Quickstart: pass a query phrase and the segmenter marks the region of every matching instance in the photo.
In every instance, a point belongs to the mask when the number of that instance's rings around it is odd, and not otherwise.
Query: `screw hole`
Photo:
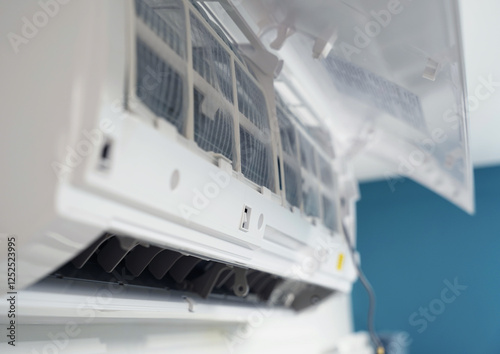
[[[262,214],[260,214],[258,221],[258,228],[259,230],[263,228],[262,227],[264,222],[264,215]]]
[[[172,173],[170,181],[170,186],[171,190],[175,190],[178,186],[180,181],[180,174],[178,170],[176,170]]]

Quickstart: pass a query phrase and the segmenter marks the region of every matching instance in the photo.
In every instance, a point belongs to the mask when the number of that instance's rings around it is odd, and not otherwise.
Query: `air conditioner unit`
[[[357,276],[350,244],[355,244],[357,183],[348,166],[357,153],[366,153],[386,161],[390,184],[395,174],[410,176],[468,211],[473,211],[472,176],[468,152],[465,110],[465,89],[457,7],[454,1],[350,1],[208,1],[158,0],[66,2],[56,1],[11,3],[0,28],[9,35],[2,45],[2,81],[3,113],[1,133],[3,175],[0,181],[0,233],[16,237],[16,289],[26,289],[26,304],[39,311],[26,312],[26,321],[46,321],[49,307],[54,317],[79,316],[71,302],[83,294],[94,296],[102,284],[121,284],[127,291],[147,291],[120,305],[120,317],[101,311],[98,317],[232,320],[258,306],[288,313],[313,307],[334,294],[348,294]],[[160,308],[161,316],[137,303],[143,297]],[[47,298],[65,295],[69,305],[61,309]],[[2,288],[10,282],[2,271],[0,281]],[[36,307],[36,297],[48,302]],[[3,253],[0,259],[6,268],[7,259]]]

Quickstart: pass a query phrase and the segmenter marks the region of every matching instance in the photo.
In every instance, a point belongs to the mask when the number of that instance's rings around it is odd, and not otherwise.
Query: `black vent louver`
[[[103,272],[110,274],[119,268],[121,272],[124,268],[127,273],[135,278],[132,284],[142,285],[156,283],[156,287],[165,287],[179,290],[196,292],[201,297],[206,298],[213,292],[240,297],[244,297],[249,294],[257,296],[261,300],[267,300],[273,290],[280,282],[281,278],[267,273],[236,267],[218,262],[207,260],[194,256],[185,254],[161,247],[141,243],[131,238],[105,234],[77,256],[67,265],[63,269],[62,273],[66,276],[74,276],[79,274],[86,278],[98,268]],[[68,272],[69,268],[73,268],[73,272]]]
[[[59,278],[66,278],[90,281],[109,282],[117,282],[114,273],[126,274],[127,284],[120,285],[131,285],[144,287],[169,289],[194,293],[205,299],[211,296],[226,296],[228,300],[238,298],[256,302],[268,302],[272,295],[276,296],[276,291],[283,284],[291,282],[278,276],[257,270],[243,268],[178,252],[170,249],[144,243],[132,238],[106,233],[84,250],[72,260],[53,274]],[[329,295],[331,291],[317,286],[296,282],[299,286],[295,287],[300,290],[292,297],[299,299],[305,288]],[[274,305],[285,305],[282,303],[274,303]],[[294,307],[293,303],[287,305]]]

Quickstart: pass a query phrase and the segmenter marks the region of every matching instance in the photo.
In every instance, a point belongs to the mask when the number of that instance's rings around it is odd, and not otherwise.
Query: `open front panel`
[[[469,155],[466,108],[466,92],[458,4],[453,0],[395,1],[376,0],[330,1],[243,0],[239,1],[222,1],[225,5],[238,9],[255,34],[264,41],[269,49],[285,62],[279,79],[286,102],[296,102],[300,96],[302,102],[293,109],[314,111],[317,118],[332,129],[338,154],[349,160],[357,153],[367,154],[385,162],[384,176],[393,188],[399,176],[407,176],[421,183],[469,212],[474,212],[472,167]],[[222,18],[219,7],[211,6],[212,10]]]

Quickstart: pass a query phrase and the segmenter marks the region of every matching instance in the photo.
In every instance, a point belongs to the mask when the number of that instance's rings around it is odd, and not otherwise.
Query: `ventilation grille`
[[[298,165],[292,165],[285,161],[284,164],[284,172],[286,191],[286,197],[288,202],[292,205],[296,207],[300,208],[300,191],[301,187],[300,166]]]
[[[267,111],[267,104],[261,90],[255,83],[252,78],[237,65],[235,66],[239,112],[243,115],[240,119],[240,135],[241,165],[242,173],[249,179],[259,185],[266,187],[271,190],[274,190],[274,173],[269,118]]]
[[[331,164],[320,155],[318,155],[319,168],[320,178],[323,185],[327,187],[333,187],[334,185],[334,177],[332,169]]]
[[[194,91],[194,121],[195,125],[194,129],[195,133],[195,140],[198,146],[204,150],[222,154],[230,160],[233,160],[234,138],[233,117],[225,110],[221,108],[217,109],[213,117],[208,116],[204,113],[203,104],[210,99],[205,97],[201,92],[196,89]]]
[[[136,10],[137,16],[151,29],[181,57],[186,58],[186,24],[184,12],[184,6],[182,0],[164,0],[160,1],[154,0],[135,0]]]
[[[313,147],[303,135],[300,135],[300,149],[301,163],[305,170],[311,175],[316,176],[317,173],[315,157],[315,152]]]
[[[241,168],[242,173],[249,179],[259,185],[264,186],[272,190],[274,186],[273,179],[274,175],[272,163],[272,153],[269,140],[265,138],[263,139],[267,140],[267,144],[259,139],[259,135],[253,134],[241,126],[240,129]]]
[[[135,239],[106,233],[98,239],[71,261],[52,275],[58,278],[65,278],[91,281],[108,282],[117,282],[123,285],[128,285],[181,291],[187,293],[194,293],[203,298],[224,296],[228,300],[244,299],[248,301],[268,302],[273,295],[272,305],[294,306],[293,303],[286,303],[285,298],[301,299],[313,289],[315,293],[325,294],[322,298],[328,296],[332,291],[313,285],[289,280],[264,272],[236,267],[218,262],[180,253],[173,250],[142,243]],[[294,284],[292,293],[285,293],[281,286],[290,282]],[[310,306],[314,303],[311,299]]]
[[[230,55],[193,14],[192,13],[190,19],[191,25],[193,68],[197,72],[214,88],[218,91],[222,93],[222,96],[232,103],[233,101],[233,85],[231,71],[231,62]]]
[[[231,72],[231,58],[229,54],[203,24],[192,13],[190,17],[192,45],[193,69],[199,74],[202,80],[210,85],[210,89],[203,91],[201,83],[195,79],[194,98],[194,108],[195,140],[199,147],[207,151],[221,154],[233,161],[234,135],[233,115],[229,112],[233,111],[233,80]]]
[[[240,62],[241,58],[223,32],[204,12],[195,2],[194,6],[208,24],[204,23],[196,14],[190,12],[190,24],[191,42],[194,77],[193,81],[194,101],[189,103],[193,105],[194,139],[198,146],[205,151],[221,154],[233,161],[238,147],[241,152],[241,171],[244,176],[255,183],[274,191],[275,186],[273,156],[267,103],[263,93],[253,76],[248,73],[248,68]],[[164,118],[175,126],[180,133],[184,135],[184,129],[188,118],[183,110],[184,77],[178,58],[172,58],[176,65],[170,65],[138,37],[137,44],[137,94],[143,103],[157,116]],[[164,0],[135,0],[137,16],[178,55],[184,60],[180,61],[186,63],[186,47],[187,43],[185,18],[182,1]],[[235,140],[234,113],[237,109],[240,113],[240,147],[235,146]],[[237,92],[238,102],[236,107],[234,92]]]
[[[323,222],[326,227],[332,230],[338,230],[337,217],[337,210],[336,205],[333,199],[323,195],[322,199],[323,209]]]
[[[315,180],[306,175],[303,175],[302,186],[302,195],[304,210],[305,214],[312,217],[320,217],[320,212],[318,187]]]
[[[184,87],[183,80],[180,74],[176,71],[165,61],[138,37],[137,39],[137,75],[136,94],[139,99],[156,115],[164,118],[176,127],[179,132],[182,132],[185,113],[183,107],[183,97]]]
[[[216,22],[212,20],[213,17],[208,15],[204,9],[197,0],[191,0],[192,5],[193,5],[197,12],[215,32],[217,34],[218,38],[222,40],[230,49],[233,54],[245,65],[244,61],[237,48],[237,44],[234,44],[228,37],[225,32]]]
[[[323,213],[322,217],[324,225],[328,228],[334,230],[338,230],[337,215],[337,209],[335,201],[335,193],[336,189],[334,176],[332,168],[330,163],[320,155],[318,155],[319,170],[321,182],[322,192],[323,193],[322,200]]]
[[[301,163],[303,167],[302,174],[302,194],[305,214],[312,217],[320,217],[319,194],[318,189],[318,185],[316,181],[316,175],[317,171],[316,167],[315,152],[313,147],[304,136],[300,135],[299,134]]]
[[[261,89],[256,85],[249,75],[244,72],[237,64],[235,69],[236,75],[238,99],[238,108],[241,113],[256,126],[259,131],[269,132],[269,118],[267,112],[267,104]]]
[[[277,96],[277,115],[280,132],[281,143],[283,155],[284,174],[286,194],[287,201],[292,205],[300,208],[301,183],[300,162],[297,153],[296,131],[294,126],[290,120],[291,113],[287,110],[279,96]]]
[[[325,226],[332,230],[338,230],[336,200],[336,192],[335,177],[330,158],[334,157],[330,144],[323,144],[327,138],[317,129],[306,129],[298,134],[295,124],[300,125],[299,121],[286,105],[280,95],[276,92],[277,115],[280,132],[286,195],[287,200],[292,206],[300,207],[302,202],[304,213],[309,216],[321,218]],[[310,143],[311,138],[314,144]]]

